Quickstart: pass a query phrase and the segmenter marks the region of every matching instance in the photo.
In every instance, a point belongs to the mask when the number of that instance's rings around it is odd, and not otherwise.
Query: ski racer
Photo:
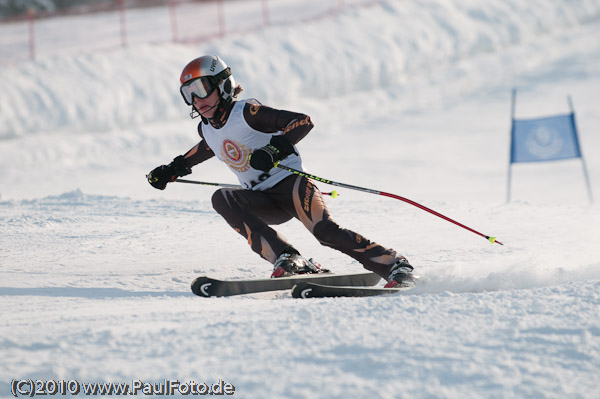
[[[321,244],[338,250],[360,262],[366,270],[375,272],[387,281],[386,287],[400,286],[404,281],[413,279],[413,268],[405,257],[350,230],[342,228],[332,219],[321,193],[312,180],[275,167],[276,162],[302,171],[302,161],[296,146],[314,127],[310,117],[302,113],[276,109],[263,105],[255,99],[237,100],[242,88],[235,81],[230,69],[219,56],[206,55],[193,60],[186,65],[180,76],[180,92],[186,104],[192,107],[191,118],[202,117],[197,129],[200,137],[199,143],[167,165],[158,166],[147,175],[149,183],[157,189],[164,190],[169,182],[191,173],[192,167],[214,157],[225,163],[237,177],[243,188],[221,188],[212,195],[212,206],[228,223],[232,228],[246,239],[254,252],[273,264],[272,278],[323,271],[318,263],[304,258],[286,239],[270,226],[284,223],[293,218],[299,219]]]

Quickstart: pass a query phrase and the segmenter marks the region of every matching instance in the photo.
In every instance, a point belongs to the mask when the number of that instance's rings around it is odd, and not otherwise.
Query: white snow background
[[[513,201],[506,203],[511,88],[518,88],[516,117],[535,117],[567,113],[567,95],[572,98],[595,199],[600,199],[600,0],[436,0],[383,2],[364,7],[350,7],[330,18],[271,26],[193,45],[152,43],[100,51],[48,52],[34,60],[0,65],[0,397],[10,397],[11,381],[19,378],[114,382],[178,380],[213,383],[221,379],[233,385],[238,398],[600,398],[597,381],[600,370],[600,207],[589,204],[580,159],[540,164],[518,164],[513,167]],[[209,201],[214,188],[173,183],[164,191],[155,190],[145,181],[146,172],[188,150],[197,142],[196,125],[179,94],[178,76],[185,63],[202,54],[219,54],[230,66],[246,97],[253,97],[270,106],[309,113],[317,126],[299,145],[306,171],[325,178],[403,195],[505,243],[502,247],[401,201],[344,189],[327,204],[338,223],[405,254],[422,278],[415,292],[383,297],[294,300],[287,291],[210,300],[193,296],[188,285],[199,274],[231,279],[268,277],[271,270],[213,210]],[[361,272],[361,266],[342,254],[321,246],[296,220],[277,228],[307,257],[313,257],[336,272]],[[236,183],[227,168],[215,159],[197,166],[190,179]],[[71,31],[68,18],[53,31],[84,37],[90,30]],[[23,32],[23,25],[12,24],[1,29]],[[112,13],[95,16],[114,21]],[[153,20],[142,14],[146,27]]]

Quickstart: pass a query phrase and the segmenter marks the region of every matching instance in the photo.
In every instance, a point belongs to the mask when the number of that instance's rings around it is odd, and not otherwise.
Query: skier
[[[229,224],[233,229],[246,238],[253,251],[273,264],[272,278],[305,273],[323,272],[319,264],[303,257],[298,251],[270,226],[286,222],[293,217],[300,220],[321,244],[338,250],[354,258],[367,269],[376,273],[388,281],[385,287],[394,287],[413,278],[413,268],[404,256],[373,242],[354,232],[340,227],[331,217],[321,193],[311,180],[273,166],[277,162],[302,171],[301,158],[295,145],[311,131],[313,124],[310,117],[305,114],[271,108],[254,99],[236,100],[242,88],[236,83],[229,67],[217,56],[208,55],[194,59],[186,65],[181,74],[181,94],[187,105],[192,107],[191,118],[202,117],[198,127],[200,142],[184,154],[176,157],[170,164],[157,167],[147,175],[149,183],[157,189],[164,190],[169,182],[191,173],[192,167],[215,156],[226,164],[237,176],[243,188],[221,188],[212,195],[212,206]]]

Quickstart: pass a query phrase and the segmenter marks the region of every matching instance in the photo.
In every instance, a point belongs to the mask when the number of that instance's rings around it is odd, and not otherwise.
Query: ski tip
[[[212,282],[208,277],[202,276],[193,280],[191,287],[191,291],[196,295],[203,297],[208,297],[212,296],[210,288],[211,288]]]
[[[312,289],[309,284],[308,284],[304,282],[300,282],[293,287],[291,292],[293,298],[309,298],[313,297],[311,295]]]

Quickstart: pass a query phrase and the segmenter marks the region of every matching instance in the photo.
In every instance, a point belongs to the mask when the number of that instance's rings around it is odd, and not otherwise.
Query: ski
[[[220,280],[204,276],[196,278],[192,283],[191,288],[193,293],[202,297],[214,297],[229,296],[262,292],[291,289],[301,282],[316,282],[332,286],[341,285],[373,286],[381,280],[381,277],[374,273],[370,272],[368,273],[352,274],[337,274],[331,273],[307,274],[288,277],[247,280]]]
[[[292,296],[295,298],[315,298],[338,297],[360,297],[377,296],[389,294],[396,294],[403,291],[409,290],[415,286],[413,285],[408,285],[397,288],[369,287],[352,285],[346,286],[338,286],[323,284],[312,282],[299,282],[292,290]]]

